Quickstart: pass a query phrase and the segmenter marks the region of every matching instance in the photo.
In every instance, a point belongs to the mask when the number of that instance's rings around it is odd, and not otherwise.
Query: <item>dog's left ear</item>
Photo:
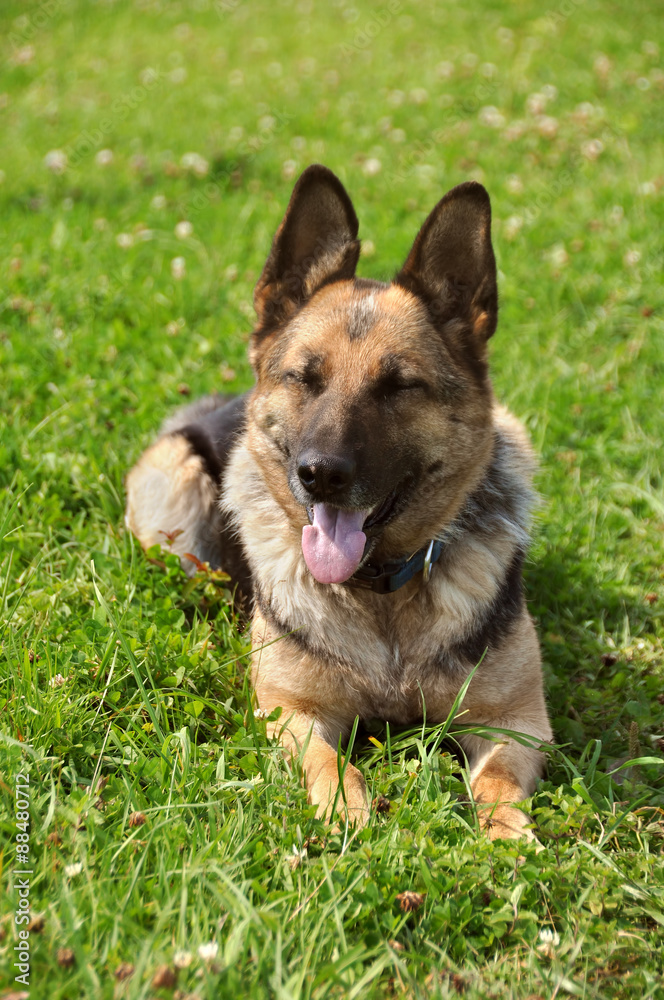
[[[491,210],[489,197],[484,187],[476,182],[467,182],[454,188],[443,197],[424,223],[403,266],[394,281],[423,298],[437,324],[443,324],[458,318],[470,326],[475,343],[479,346],[494,333],[497,323],[498,302],[495,259],[491,242]]]
[[[303,172],[294,189],[284,218],[275,236],[269,256],[254,292],[254,301],[259,325],[254,336],[255,341],[283,321],[319,288],[330,281],[353,277],[359,256],[358,221],[351,200],[339,179],[323,165],[312,165]]]

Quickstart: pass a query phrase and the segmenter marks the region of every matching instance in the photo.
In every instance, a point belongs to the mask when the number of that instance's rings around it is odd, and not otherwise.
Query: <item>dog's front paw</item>
[[[322,769],[309,789],[310,802],[317,804],[317,816],[329,822],[333,820],[333,811],[358,828],[365,826],[369,819],[370,813],[365,781],[360,772],[350,764],[346,767],[343,784],[343,788],[339,788],[339,777],[336,761]]]
[[[518,807],[507,804],[499,804],[495,806],[478,806],[478,813],[480,826],[487,834],[491,840],[524,838],[539,845],[537,838],[529,826],[531,819]]]

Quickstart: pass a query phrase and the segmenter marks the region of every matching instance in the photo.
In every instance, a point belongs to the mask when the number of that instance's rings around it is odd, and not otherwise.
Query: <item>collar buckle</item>
[[[435,540],[433,538],[429,544],[425,553],[422,574],[423,572],[423,583],[427,584],[430,578],[432,569]]]

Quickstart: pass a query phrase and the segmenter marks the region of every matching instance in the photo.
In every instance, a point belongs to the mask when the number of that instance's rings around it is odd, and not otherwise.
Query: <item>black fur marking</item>
[[[254,599],[262,615],[279,636],[294,642],[298,649],[324,662],[344,663],[348,668],[353,665],[330,655],[330,650],[311,641],[309,633],[305,628],[296,628],[280,618],[273,608],[270,600],[254,585]]]
[[[210,396],[182,409],[166,422],[162,433],[173,436],[182,435],[194,453],[201,457],[204,467],[202,474],[208,475],[214,482],[220,483],[226,466],[229,453],[238,434],[244,428],[248,394],[237,397]],[[222,568],[231,578],[233,586],[237,587],[235,605],[241,611],[250,609],[253,586],[250,569],[235,531],[215,507],[209,519],[197,525],[195,554],[201,561],[210,563],[213,568]]]
[[[200,427],[192,424],[173,432],[173,436],[181,436],[185,438],[193,452],[201,458],[207,475],[218,483],[223,469],[210,439]]]
[[[296,369],[285,372],[283,377],[286,382],[296,383],[311,389],[321,389],[323,381],[324,358],[320,355],[310,354],[305,357],[304,362]]]
[[[275,614],[269,601],[265,600],[264,596],[255,587],[254,598],[263,616],[280,637],[288,638],[294,642],[298,648],[305,652],[315,654],[316,650],[307,640],[302,629],[295,629],[288,623],[283,621]]]
[[[486,650],[493,651],[509,635],[524,609],[524,602],[522,580],[522,570],[525,553],[519,548],[514,556],[501,585],[492,602],[463,639],[452,647],[444,651],[441,662],[447,663],[450,657],[467,661],[474,665],[478,662]]]
[[[224,470],[229,450],[235,437],[243,428],[245,421],[245,413],[248,394],[233,398],[217,397],[207,398],[182,410],[182,417],[185,422],[179,427],[177,421],[169,422],[165,432],[175,435],[181,435],[186,439],[194,453],[201,457],[206,472],[214,481],[218,482]]]

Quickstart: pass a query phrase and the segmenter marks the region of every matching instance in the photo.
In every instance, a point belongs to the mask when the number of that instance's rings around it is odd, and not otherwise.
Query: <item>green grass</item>
[[[664,29],[659,8],[646,0],[522,2],[358,4],[238,0],[182,2],[49,0],[40,7],[7,0],[2,9],[0,88],[0,714],[2,897],[0,904],[0,983],[12,985],[15,938],[14,780],[17,772],[30,773],[31,916],[31,998],[168,997],[175,991],[151,980],[183,950],[192,961],[178,973],[179,997],[372,998],[664,998],[664,747],[662,405]],[[201,579],[189,588],[171,556],[165,573],[145,559],[123,526],[123,475],[182,396],[251,385],[245,348],[252,321],[251,293],[297,173],[311,161],[323,161],[342,177],[354,199],[367,247],[360,273],[385,278],[401,263],[426,213],[450,186],[473,177],[484,181],[492,197],[502,308],[492,356],[497,394],[526,421],[542,460],[540,509],[526,584],[542,640],[548,696],[558,747],[530,806],[543,847],[485,841],[466,802],[461,765],[429,733],[358,732],[354,753],[375,794],[392,801],[359,835],[333,833],[314,818],[296,769],[284,761],[253,714],[245,675],[247,639],[230,619],[223,579]],[[50,150],[68,150],[69,168],[57,174],[43,162]],[[420,908],[403,913],[397,896],[408,889],[424,895]],[[203,177],[181,162],[192,151],[208,164]],[[174,278],[171,261],[184,257],[186,276]],[[130,979],[115,979],[122,962],[135,967]],[[219,945],[215,958],[197,954],[210,941]],[[183,239],[174,230],[183,219],[194,227]]]

